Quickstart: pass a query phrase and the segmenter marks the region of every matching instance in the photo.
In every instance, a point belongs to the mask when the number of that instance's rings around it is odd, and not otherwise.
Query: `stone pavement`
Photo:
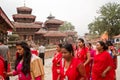
[[[45,80],[52,80],[52,58],[48,58],[50,59],[46,59],[45,62],[45,69],[44,67],[45,71]]]
[[[45,59],[45,68],[44,66],[45,72],[45,80],[52,80],[51,67],[52,62],[52,58],[47,58],[49,59]],[[118,67],[116,71],[117,80],[120,80],[120,56],[118,56]],[[13,77],[11,77],[11,80],[17,80],[17,76]]]

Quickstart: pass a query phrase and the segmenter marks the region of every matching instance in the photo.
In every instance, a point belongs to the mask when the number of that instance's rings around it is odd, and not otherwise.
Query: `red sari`
[[[88,49],[87,47],[83,47],[80,51],[80,49],[77,50],[77,58],[84,63],[87,59],[87,55]],[[89,63],[85,65],[86,72],[87,78],[90,78],[90,63]]]
[[[5,73],[4,75],[5,69],[4,63],[5,65],[4,60],[0,55],[0,77],[1,77],[5,79]],[[1,78],[1,80],[2,80],[2,79]]]
[[[113,66],[113,62],[111,57],[107,51],[103,51],[103,52],[94,56],[94,62],[92,70],[92,80],[114,80],[114,73]],[[103,71],[109,66],[113,67],[110,69],[111,70],[107,72],[105,77],[104,78],[100,75],[104,72]]]
[[[66,61],[62,60],[60,72],[60,80],[65,80],[63,79],[68,80],[80,80],[82,76],[79,74],[78,68],[79,66],[82,62],[76,58],[72,58],[72,60],[67,70],[65,70],[64,66],[66,65],[64,64],[65,62]]]
[[[60,67],[60,63],[62,59],[62,53],[59,53],[55,54],[55,55],[52,61],[52,80],[57,80],[57,79],[59,76]]]

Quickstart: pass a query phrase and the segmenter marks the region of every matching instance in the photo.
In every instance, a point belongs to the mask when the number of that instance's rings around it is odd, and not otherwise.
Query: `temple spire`
[[[25,1],[25,0],[24,1],[24,6],[26,6]]]
[[[46,18],[50,19],[54,19],[56,17],[52,16],[51,12],[50,15]]]

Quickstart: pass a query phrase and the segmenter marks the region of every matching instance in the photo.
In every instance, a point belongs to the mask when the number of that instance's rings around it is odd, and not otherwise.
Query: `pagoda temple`
[[[40,43],[44,41],[45,39],[46,42],[44,43],[52,44],[56,44],[61,42],[59,41],[63,41],[64,38],[68,36],[64,33],[59,31],[60,24],[61,26],[64,22],[60,20],[56,19],[55,18],[55,17],[50,14],[47,18],[48,20],[45,21],[44,25],[44,29],[40,29],[39,31],[35,33],[37,35],[35,36],[42,35],[41,37],[43,37],[39,39],[41,39],[40,42]]]
[[[34,36],[34,33],[39,30],[42,26],[42,22],[35,22],[35,20],[36,16],[32,15],[31,16],[32,10],[33,9],[24,6],[22,7],[18,7],[17,10],[17,14],[14,14],[13,16],[14,22],[13,23],[16,29],[16,33],[20,36],[20,39],[25,40],[26,40],[30,37],[32,37],[34,41],[35,34]]]
[[[13,17],[14,21],[13,23],[16,29],[16,33],[19,35],[21,40],[33,41],[34,42],[37,44],[42,44],[40,43],[44,44],[42,43],[47,44],[56,44],[61,42],[70,34],[67,34],[63,32],[59,31],[60,24],[61,26],[64,22],[60,20],[56,19],[55,19],[54,15],[53,17],[51,13],[47,18],[47,19],[44,23],[42,22],[35,21],[36,16],[32,15],[31,12],[32,14],[32,9],[25,6],[22,7],[18,7],[17,10],[17,14],[14,14]]]

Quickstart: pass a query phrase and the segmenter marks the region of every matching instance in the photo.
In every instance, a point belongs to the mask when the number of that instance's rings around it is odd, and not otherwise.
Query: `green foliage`
[[[63,25],[60,26],[59,30],[61,31],[74,30],[75,29],[73,25],[69,22],[65,21]]]
[[[98,13],[101,15],[94,19],[96,20],[92,22],[88,25],[89,33],[93,34],[97,34],[101,35],[104,31],[107,31],[109,36],[109,37],[113,37],[112,36],[120,34],[120,4],[114,3],[108,3],[104,5],[103,5],[100,9]]]

